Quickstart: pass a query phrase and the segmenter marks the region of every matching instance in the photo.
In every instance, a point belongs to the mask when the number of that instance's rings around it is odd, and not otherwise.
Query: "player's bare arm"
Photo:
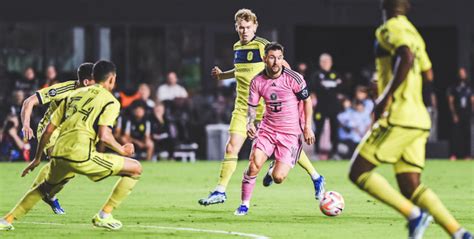
[[[452,117],[453,123],[457,124],[459,122],[459,118],[456,112],[455,106],[454,102],[455,100],[453,95],[448,95],[448,104]]]
[[[223,80],[233,78],[235,78],[235,69],[233,69],[223,72],[219,67],[215,66],[211,71],[211,75],[214,79],[219,80]]]
[[[423,70],[422,75],[424,82],[433,82],[434,78],[434,76],[432,68],[428,69],[430,70],[424,71]]]
[[[311,145],[315,143],[315,137],[314,133],[312,129],[312,123],[313,107],[312,102],[310,97],[309,97],[303,101],[304,106],[305,122],[304,128],[303,130],[305,142],[309,145]]]
[[[378,120],[384,112],[387,104],[389,100],[393,94],[403,82],[405,80],[414,60],[414,56],[410,49],[406,46],[400,46],[396,51],[396,57],[395,64],[393,69],[394,75],[392,79],[388,84],[382,94],[378,97],[376,101],[376,105],[374,108],[374,121]]]
[[[49,141],[51,136],[57,127],[54,124],[50,123],[47,126],[45,131],[42,136],[36,151],[34,160],[32,160],[30,164],[24,169],[21,176],[23,177],[36,168],[40,163],[44,150],[45,147]]]
[[[21,119],[23,127],[22,128],[23,135],[24,139],[22,140],[26,141],[29,140],[34,137],[33,129],[30,126],[30,121],[32,112],[34,107],[40,104],[37,96],[36,95],[32,95],[29,97],[23,102],[20,115],[21,115]]]
[[[134,148],[133,144],[129,143],[122,145],[117,142],[112,133],[112,129],[107,126],[99,126],[99,138],[101,142],[105,143],[106,147],[107,147],[118,153],[123,156],[131,156],[134,152]]]
[[[256,118],[256,107],[250,106],[250,104],[248,108],[247,123],[247,133],[249,138],[251,139],[255,138],[256,134],[255,120]]]

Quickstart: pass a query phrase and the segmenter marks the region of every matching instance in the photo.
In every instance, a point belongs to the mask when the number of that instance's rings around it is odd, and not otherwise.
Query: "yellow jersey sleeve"
[[[379,41],[382,46],[393,54],[399,47],[404,46],[410,47],[411,45],[410,39],[409,35],[407,35],[404,27],[397,22],[396,21],[392,21],[384,26],[380,31],[380,36]]]
[[[258,44],[260,52],[261,59],[263,59],[264,55],[265,55],[265,48],[268,43],[270,43],[269,41],[264,38],[258,37],[256,37],[255,40]]]
[[[63,119],[65,113],[66,101],[68,100],[63,100],[57,108],[56,108],[51,117],[51,123],[57,127],[59,127]]]
[[[118,118],[120,111],[120,105],[118,101],[114,100],[106,104],[103,109],[103,113],[100,116],[98,121],[98,125],[105,126],[113,127],[115,124],[117,118]]]
[[[426,51],[427,50],[423,50],[419,52],[418,62],[420,66],[420,68],[422,72],[427,71],[432,68],[432,64],[428,55]]]
[[[66,82],[54,84],[54,85],[47,87],[37,91],[36,95],[40,103],[41,104],[45,104],[49,103],[54,100],[60,100],[68,96],[69,93],[76,88],[76,81],[66,81]]]

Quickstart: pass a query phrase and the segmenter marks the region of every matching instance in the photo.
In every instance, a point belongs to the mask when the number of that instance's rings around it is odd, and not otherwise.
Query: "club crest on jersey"
[[[247,59],[248,61],[252,61],[253,59],[253,52],[249,51],[247,54]]]
[[[306,89],[304,89],[301,93],[303,97],[308,97],[308,90]]]
[[[277,94],[276,93],[272,93],[270,96],[271,101],[272,100],[276,100],[277,98]]]
[[[336,78],[336,74],[334,73],[330,73],[329,77],[332,79],[335,79]]]
[[[57,95],[57,91],[55,89],[51,89],[48,91],[48,95],[52,97],[56,96]]]

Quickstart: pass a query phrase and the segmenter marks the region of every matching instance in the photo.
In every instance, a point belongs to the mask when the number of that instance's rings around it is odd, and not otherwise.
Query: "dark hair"
[[[272,42],[268,43],[265,47],[264,52],[265,50],[265,55],[267,55],[269,51],[274,50],[278,50],[282,51],[283,54],[284,52],[284,47],[280,44],[276,42]]]
[[[409,0],[382,0],[382,7],[386,10],[388,11],[401,13],[406,14],[410,7],[410,3]]]
[[[96,62],[93,67],[93,77],[96,82],[103,82],[108,79],[109,74],[114,73],[115,75],[116,71],[116,68],[114,64],[112,62],[104,60],[99,60],[101,61]]]
[[[142,108],[146,110],[147,106],[146,102],[142,100],[138,99],[138,100],[133,101],[131,105],[130,106],[130,107],[132,110],[133,111],[138,108]]]
[[[79,81],[82,81],[87,79],[92,80],[93,78],[92,79],[93,68],[94,64],[89,62],[85,62],[87,63],[82,63],[79,67],[77,71],[77,76]]]

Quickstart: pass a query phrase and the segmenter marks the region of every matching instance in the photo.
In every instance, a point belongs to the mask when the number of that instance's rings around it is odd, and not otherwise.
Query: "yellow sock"
[[[103,207],[102,210],[107,213],[111,213],[113,209],[118,207],[123,200],[130,194],[132,190],[135,186],[138,181],[138,178],[134,178],[126,176],[122,176],[117,182],[112,192],[107,201]]]
[[[47,163],[42,167],[38,173],[38,174],[35,179],[31,187],[31,189],[42,183],[46,178],[50,170],[50,163]]]
[[[225,154],[224,159],[221,164],[220,176],[219,178],[218,185],[225,187],[227,187],[228,184],[237,166],[238,157],[237,155],[233,155]]]
[[[429,212],[434,218],[436,222],[442,226],[445,230],[447,232],[452,236],[461,226],[446,208],[434,192],[430,189],[424,185],[420,185],[413,194],[411,198],[412,201],[421,208]]]
[[[298,164],[307,171],[308,174],[311,175],[315,173],[316,171],[314,167],[311,162],[303,150],[300,155],[300,157],[298,161]]]
[[[18,219],[26,214],[30,210],[34,207],[36,203],[42,199],[42,195],[37,187],[34,188],[29,190],[13,209],[5,216],[5,219],[11,223],[14,219]]]
[[[398,211],[407,218],[415,207],[415,205],[409,200],[404,197],[401,193],[397,191],[388,183],[384,177],[375,172],[366,172],[360,176],[357,180],[357,184],[360,188],[379,200],[393,208]]]

